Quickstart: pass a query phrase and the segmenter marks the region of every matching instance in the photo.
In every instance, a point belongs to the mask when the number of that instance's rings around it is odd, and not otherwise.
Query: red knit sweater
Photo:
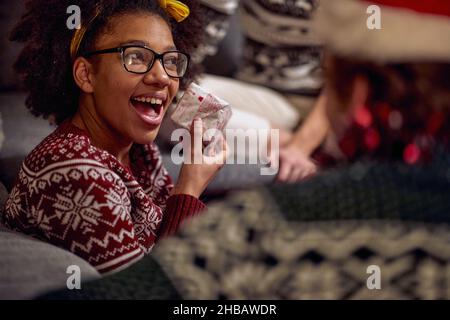
[[[205,208],[204,204],[196,198],[189,195],[169,195],[173,186],[170,177],[161,162],[161,157],[156,145],[133,145],[130,152],[131,168],[124,167],[113,155],[92,145],[86,132],[66,121],[36,147],[26,158],[22,166],[16,183],[5,206],[5,223],[7,227],[28,234],[69,250],[86,260],[103,273],[124,268],[150,252],[158,238],[175,232],[184,219],[197,214]]]

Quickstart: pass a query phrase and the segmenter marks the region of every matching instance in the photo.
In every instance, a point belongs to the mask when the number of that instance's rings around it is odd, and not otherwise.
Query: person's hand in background
[[[300,181],[309,177],[317,172],[317,167],[315,163],[310,158],[300,147],[300,146],[294,143],[292,143],[287,146],[280,148],[280,166],[278,175],[277,180],[281,182],[294,183]]]
[[[310,157],[317,147],[321,145],[327,135],[329,127],[329,123],[325,113],[326,101],[326,97],[323,93],[318,99],[313,109],[299,129],[293,135],[290,141],[284,145],[280,144],[279,164],[280,164],[277,180],[280,182],[294,183],[309,177],[317,172],[317,166]]]

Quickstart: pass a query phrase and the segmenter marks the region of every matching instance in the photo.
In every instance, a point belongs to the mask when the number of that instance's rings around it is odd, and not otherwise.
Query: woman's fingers
[[[202,120],[203,119],[195,117],[192,123],[191,130],[191,155],[193,158],[193,162],[194,164],[198,164],[202,162],[203,152],[203,125]]]
[[[223,136],[222,140],[223,144],[223,150],[222,148],[223,156],[222,154],[223,158],[223,163],[225,163],[228,156],[229,151],[229,147],[227,142],[225,138]]]
[[[228,146],[226,140],[220,132],[212,138],[210,143],[205,150],[207,153],[204,158],[205,162],[211,164],[217,164],[221,165],[225,164],[228,152]]]
[[[217,156],[218,160],[220,160],[219,164],[225,164],[228,154],[228,145],[226,140],[224,136],[222,134],[219,138],[220,150],[219,154]]]

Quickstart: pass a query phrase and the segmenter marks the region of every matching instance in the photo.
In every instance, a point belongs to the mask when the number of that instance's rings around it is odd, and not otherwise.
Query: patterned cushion
[[[237,0],[229,0],[215,1],[201,0],[202,5],[201,8],[205,26],[204,29],[204,37],[202,42],[192,57],[195,62],[200,63],[208,56],[216,55],[219,42],[224,38],[228,30],[230,21],[230,17],[235,11],[237,7]]]
[[[209,207],[209,213],[187,225],[178,235],[161,243],[153,253],[184,299],[367,299],[421,299],[450,298],[450,281],[448,277],[450,270],[450,219],[447,214],[450,210],[450,173],[443,161],[440,165],[424,168],[387,165],[359,164],[326,173],[304,184],[237,193],[225,201]],[[368,290],[367,283],[369,277],[368,266],[377,265],[381,271],[381,290]]]
[[[286,93],[305,94],[317,94],[322,86],[320,63],[321,51],[320,43],[316,38],[311,29],[311,16],[318,6],[317,0],[245,0],[241,2],[242,29],[246,37],[245,41],[242,67],[235,77],[239,79],[270,87]]]
[[[178,234],[159,243],[152,255],[118,274],[85,285],[85,290],[70,292],[66,290],[55,293],[45,298],[87,299],[92,298],[143,298],[230,299],[423,299],[450,298],[450,245],[450,217],[450,202],[446,196],[450,191],[450,173],[447,168],[448,158],[430,167],[420,168],[392,165],[357,164],[327,172],[304,184],[261,189],[236,193],[227,199],[210,206],[208,214],[191,221]],[[367,285],[371,273],[370,266],[379,266],[381,290],[370,290]]]

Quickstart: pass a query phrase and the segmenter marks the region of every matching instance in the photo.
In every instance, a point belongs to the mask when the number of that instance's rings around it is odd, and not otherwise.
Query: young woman
[[[153,143],[165,113],[180,87],[185,87],[196,71],[189,68],[189,54],[198,43],[201,26],[195,1],[152,0],[106,1],[30,1],[27,5],[27,12],[13,31],[11,40],[25,42],[25,46],[15,66],[22,76],[29,95],[26,104],[34,115],[54,118],[60,126],[35,148],[25,160],[5,208],[5,223],[9,228],[34,236],[71,251],[85,259],[103,273],[124,268],[150,251],[159,237],[175,232],[183,220],[202,211],[205,206],[198,198],[222,165],[187,164],[182,167],[178,181],[174,186],[162,163],[157,147]],[[69,30],[66,26],[67,8],[75,3],[81,8],[81,29]],[[193,126],[202,128],[201,120],[195,120]]]

